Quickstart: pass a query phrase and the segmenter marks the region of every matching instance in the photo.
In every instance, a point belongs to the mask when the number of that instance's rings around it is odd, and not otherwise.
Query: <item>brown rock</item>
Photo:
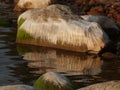
[[[15,3],[18,2],[15,7],[14,10],[17,11],[24,11],[28,9],[35,8],[45,8],[46,7],[54,1],[52,0],[42,0],[44,1],[40,0],[24,0],[26,1],[22,0],[17,1],[19,0],[15,0]]]
[[[104,12],[104,10],[102,6],[99,6],[91,8],[89,12],[87,13],[90,15],[105,15]]]
[[[114,54],[109,52],[107,52],[102,54],[102,58],[106,59],[110,59],[108,60],[113,59],[117,58],[118,57]]]
[[[84,88],[78,89],[79,90],[120,90],[120,81],[110,81],[108,82],[100,83],[89,86]]]

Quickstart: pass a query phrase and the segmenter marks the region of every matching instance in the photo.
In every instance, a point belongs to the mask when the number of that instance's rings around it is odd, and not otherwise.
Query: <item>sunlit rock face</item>
[[[18,4],[15,6],[14,10],[17,11],[22,11],[33,8],[43,8],[47,6],[52,3],[53,0],[16,0],[14,1]],[[17,3],[17,2],[18,2],[19,3]]]
[[[88,87],[77,89],[78,90],[120,90],[120,81],[110,81],[108,82],[100,83],[88,86]]]
[[[90,22],[94,22],[98,23],[107,34],[110,38],[111,40],[115,40],[117,37],[118,38],[120,31],[120,29],[118,27],[112,20],[105,16],[99,16],[87,15],[83,15],[85,16],[80,16],[85,20],[86,20]],[[115,38],[115,37],[116,37],[116,38]]]
[[[66,77],[58,73],[54,72],[48,72],[39,77],[35,83],[34,82],[34,87],[43,89],[44,90],[75,90],[76,89],[74,83],[73,83]]]
[[[29,68],[33,68],[36,70],[30,72],[32,73],[41,74],[49,71],[58,72],[63,72],[63,74],[68,76],[77,75],[97,75],[102,72],[101,68],[103,64],[103,61],[97,56],[91,55],[87,55],[83,53],[79,53],[63,51],[56,50],[52,49],[53,50],[39,48],[41,49],[35,48],[31,48],[27,50],[24,49],[26,48],[22,48],[18,50],[20,55],[21,53],[22,55],[24,60],[29,60],[31,61],[27,64]]]
[[[41,89],[36,89],[30,86],[24,85],[10,85],[6,86],[0,86],[0,90],[39,90]]]
[[[98,24],[94,22],[90,22],[80,19],[80,17],[72,14],[72,13],[69,7],[62,5],[51,5],[44,9],[35,9],[29,10],[20,15],[19,19],[18,20],[18,25],[17,42],[20,43],[29,44],[41,46],[45,46],[59,48],[73,51],[84,52],[92,52],[97,53],[103,48],[104,48],[109,41],[109,39],[105,32],[104,32]]]

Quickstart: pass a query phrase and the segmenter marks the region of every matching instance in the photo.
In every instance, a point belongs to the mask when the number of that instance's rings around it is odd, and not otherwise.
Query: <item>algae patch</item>
[[[33,86],[33,87],[44,90],[76,90],[77,89],[76,85],[77,86],[76,84],[72,82],[67,78],[66,77],[61,75],[57,73],[51,72],[49,72],[39,77],[35,82]],[[49,78],[53,78],[53,80],[49,80]],[[47,80],[46,78],[47,75]]]
[[[18,22],[18,29],[25,21],[25,19],[21,18],[20,19]]]
[[[33,37],[23,29],[18,29],[17,35],[17,39],[24,39],[22,40],[27,39],[33,39]]]

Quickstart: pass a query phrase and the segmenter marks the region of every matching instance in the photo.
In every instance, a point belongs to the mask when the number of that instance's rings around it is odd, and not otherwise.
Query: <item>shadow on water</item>
[[[79,84],[80,84],[81,87],[84,86],[99,82],[102,82],[112,80],[120,80],[120,60],[102,60],[99,56],[95,55],[88,55],[84,53],[80,53],[70,52],[62,50],[50,48],[43,47],[39,47],[27,45],[16,45],[15,41],[16,37],[17,30],[16,27],[16,18],[13,12],[8,8],[11,6],[7,5],[9,6],[2,8],[4,9],[0,9],[0,18],[5,19],[12,21],[13,24],[12,25],[10,21],[7,25],[8,26],[0,26],[0,85],[17,84],[25,84],[32,85],[33,83],[40,75],[49,71],[55,71],[60,73],[63,74],[71,79],[75,82]]]

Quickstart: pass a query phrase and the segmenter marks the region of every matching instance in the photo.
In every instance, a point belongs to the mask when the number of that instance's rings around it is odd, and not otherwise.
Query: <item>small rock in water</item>
[[[118,56],[112,53],[108,52],[104,53],[102,55],[103,60],[104,59],[114,59],[118,58]]]
[[[83,88],[77,89],[78,90],[120,90],[120,81],[108,81],[110,82],[105,82],[91,85]]]
[[[69,80],[69,79],[62,75],[54,72],[48,72],[44,74],[40,77],[38,79],[35,83],[34,86],[36,88],[40,88],[44,90],[75,90],[76,89],[76,85]]]
[[[41,89],[36,89],[31,86],[25,85],[10,85],[6,86],[0,86],[0,90],[39,90]]]

